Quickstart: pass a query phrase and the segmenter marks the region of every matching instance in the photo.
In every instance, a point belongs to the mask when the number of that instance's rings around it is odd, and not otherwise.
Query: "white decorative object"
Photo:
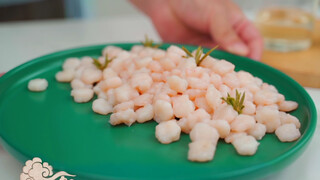
[[[31,160],[26,161],[24,168],[23,166],[23,171],[20,175],[20,180],[57,180],[55,179],[64,180],[69,180],[64,176],[71,177],[75,177],[75,175],[71,175],[66,172],[62,171],[60,171],[55,174],[53,174],[53,168],[47,162],[43,162],[43,164],[41,159],[37,157],[36,157]]]

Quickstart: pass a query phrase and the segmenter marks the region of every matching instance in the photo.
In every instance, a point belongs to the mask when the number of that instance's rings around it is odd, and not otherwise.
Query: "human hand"
[[[262,39],[258,31],[250,21],[245,16],[236,4],[229,0],[151,0],[131,0],[135,5],[149,16],[162,39],[166,42],[170,42],[201,45],[207,47],[212,47],[218,44],[220,47],[229,52],[259,60],[261,57],[263,46]]]

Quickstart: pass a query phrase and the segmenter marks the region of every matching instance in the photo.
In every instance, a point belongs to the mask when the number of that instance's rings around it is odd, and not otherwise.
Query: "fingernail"
[[[228,51],[232,53],[244,56],[248,54],[248,49],[244,44],[240,43],[236,43],[232,45],[227,48]]]

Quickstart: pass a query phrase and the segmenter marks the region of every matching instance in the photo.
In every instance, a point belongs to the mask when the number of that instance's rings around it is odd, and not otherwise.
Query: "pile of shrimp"
[[[114,59],[103,69],[98,68],[93,62],[93,58],[89,57],[75,58],[69,58],[65,60],[61,71],[55,75],[58,82],[71,82],[72,89],[71,94],[75,102],[82,103],[90,101],[96,93],[98,98],[93,101],[92,106],[93,111],[99,114],[106,115],[112,112],[109,122],[112,126],[123,124],[130,126],[134,123],[142,123],[153,120],[158,123],[155,129],[155,135],[159,142],[166,144],[178,141],[182,132],[190,135],[191,142],[189,146],[188,157],[189,161],[205,162],[213,159],[219,138],[227,143],[231,143],[238,154],[250,156],[255,154],[259,145],[258,140],[262,139],[266,133],[275,133],[279,140],[283,142],[289,142],[297,140],[300,136],[300,123],[298,119],[286,112],[294,111],[298,106],[297,102],[285,100],[284,96],[272,85],[265,83],[260,79],[244,71],[235,71],[235,65],[225,60],[218,60],[208,55],[198,67],[193,57],[188,57],[185,51],[176,46],[172,45],[166,50],[136,45],[129,51],[113,46],[108,46],[103,49],[102,56],[97,59],[101,64],[105,63],[106,56]],[[228,94],[235,98],[236,91],[245,95],[243,111],[239,113],[230,105],[223,100]]]

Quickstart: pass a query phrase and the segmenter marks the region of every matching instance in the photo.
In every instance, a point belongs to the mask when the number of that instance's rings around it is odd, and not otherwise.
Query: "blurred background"
[[[94,18],[108,17],[123,16],[136,16],[141,13],[133,7],[128,1],[124,0],[61,0],[0,0],[0,22],[19,21],[54,19],[79,18],[85,19]]]
[[[145,34],[157,41],[161,41],[152,25],[151,21],[134,7],[128,0],[0,0],[0,39],[4,42],[0,44],[0,55],[5,59],[15,59],[6,62],[5,66],[1,65],[3,63],[0,59],[0,73],[6,71],[15,66],[17,62],[23,62],[47,53],[73,47],[116,42],[141,41]],[[320,52],[320,39],[319,0],[232,0],[238,4],[249,19],[253,21],[264,37],[265,48],[262,59],[263,62],[284,72],[292,77],[304,86],[320,88]],[[17,61],[16,59],[21,59],[21,55],[12,53],[13,50],[24,53],[23,61]]]

